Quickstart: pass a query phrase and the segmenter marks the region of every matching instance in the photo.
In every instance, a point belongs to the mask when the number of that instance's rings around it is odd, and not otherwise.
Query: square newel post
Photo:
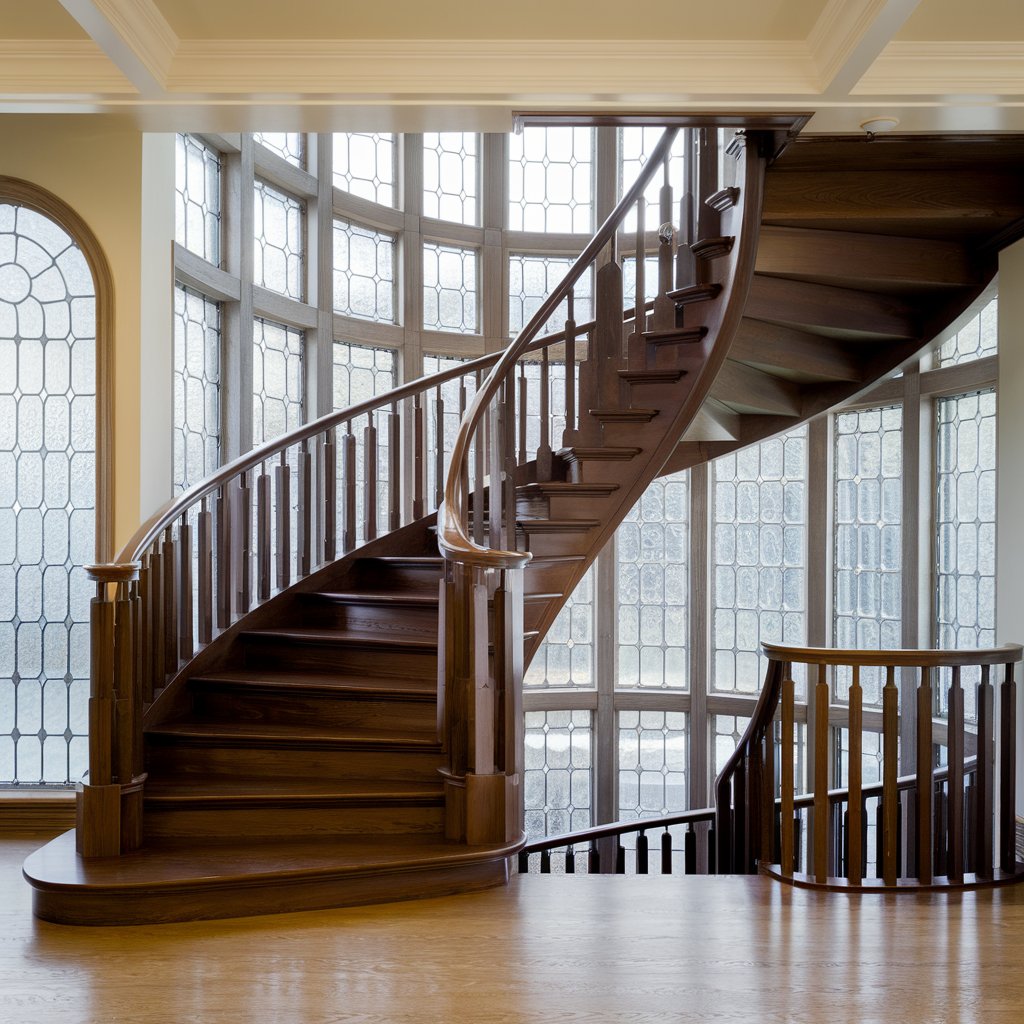
[[[82,857],[114,856],[141,844],[141,698],[134,657],[134,602],[139,599],[131,593],[131,585],[138,577],[139,565],[132,563],[88,566],[85,571],[97,585],[97,594],[91,602],[90,628],[89,765],[86,779],[78,784],[76,798],[76,849]]]

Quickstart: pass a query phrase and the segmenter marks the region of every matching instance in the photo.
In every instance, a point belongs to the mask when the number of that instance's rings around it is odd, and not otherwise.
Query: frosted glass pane
[[[334,226],[334,308],[336,312],[357,318],[392,323],[396,322],[395,270],[396,252],[396,236],[336,219]]]
[[[423,135],[423,212],[425,216],[470,225],[478,224],[478,207],[479,183],[478,159],[479,136],[474,133],[446,132],[428,132]]]
[[[297,300],[303,300],[305,291],[304,250],[304,234],[305,204],[262,181],[256,181],[254,187],[254,283]]]
[[[524,231],[590,234],[593,229],[593,131],[589,128],[555,127],[526,127],[521,133],[509,135],[509,228],[514,231]]]
[[[525,826],[528,840],[589,827],[592,823],[592,745],[591,712],[578,710],[527,712],[525,716],[525,765],[524,780]]]
[[[333,138],[333,164],[334,186],[347,192],[386,206],[394,206],[396,198],[396,140],[394,135],[389,133],[336,133]]]
[[[175,239],[185,248],[217,266],[220,262],[221,238],[221,166],[220,155],[198,139],[190,135],[178,134],[176,141],[176,162]]]

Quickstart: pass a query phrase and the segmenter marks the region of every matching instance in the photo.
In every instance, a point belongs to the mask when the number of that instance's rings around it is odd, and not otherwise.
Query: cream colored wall
[[[52,192],[78,212],[93,231],[109,263],[115,285],[114,372],[113,406],[114,412],[114,543],[116,552],[139,524],[140,408],[140,362],[139,358],[142,134],[124,121],[98,116],[38,116],[0,115],[0,174],[25,179]]]

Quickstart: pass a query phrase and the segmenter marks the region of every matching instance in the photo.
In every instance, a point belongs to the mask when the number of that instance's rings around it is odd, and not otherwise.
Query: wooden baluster
[[[217,630],[224,630],[230,625],[232,608],[231,586],[232,574],[230,504],[228,498],[227,484],[223,484],[218,490],[216,501],[216,515],[217,535],[215,548],[217,555]]]
[[[136,659],[137,671],[142,682],[144,702],[149,702],[153,696],[152,667],[153,663],[152,642],[153,638],[152,627],[152,587],[150,581],[150,558],[148,552],[142,558],[138,581],[136,586],[139,598],[136,613],[138,622],[136,632],[138,640]]]
[[[823,884],[828,879],[829,825],[828,774],[829,762],[828,754],[829,742],[829,688],[827,680],[827,667],[822,663],[818,668],[818,680],[815,690],[815,743],[814,747],[815,761],[814,819],[813,861],[816,881]]]
[[[149,599],[150,621],[147,625],[151,638],[150,690],[149,700],[164,685],[166,670],[166,651],[163,639],[165,626],[164,605],[165,589],[163,579],[164,568],[161,545],[159,539],[153,542],[150,558],[149,575],[150,601]]]
[[[961,671],[959,666],[953,666],[948,698],[948,852],[946,873],[951,882],[961,882],[965,871],[963,838],[964,830],[963,798],[964,792],[964,695],[961,683]]]
[[[576,430],[576,325],[574,317],[574,289],[569,291],[566,298],[567,308],[567,318],[565,324],[565,429],[566,435]]]
[[[466,376],[459,378],[459,409],[458,420],[460,424],[464,420],[467,404],[467,399]],[[469,459],[469,454],[467,451],[467,461],[466,472],[459,474],[462,484],[462,506],[465,510],[469,508],[469,494],[470,490],[469,467],[468,463]]]
[[[263,602],[269,599],[272,591],[271,552],[272,545],[271,492],[271,478],[266,470],[266,466],[262,465],[256,481],[257,525],[257,592],[259,601]]]
[[[930,669],[922,666],[917,694],[917,772],[916,791],[917,805],[916,828],[917,872],[918,881],[923,885],[931,884],[933,875],[932,813],[933,809],[933,761],[932,738],[933,700]]]
[[[797,741],[794,729],[795,685],[792,676],[792,665],[788,663],[783,666],[782,700],[782,718],[780,752],[781,762],[781,851],[780,870],[783,877],[790,877],[794,870],[794,764],[796,755]]]
[[[667,314],[670,309],[674,320],[675,308],[674,302],[668,299],[666,293],[673,289],[674,252],[672,218],[674,205],[673,190],[670,180],[670,156],[667,155],[663,164],[664,179],[659,194],[659,237],[658,292],[655,305],[655,316],[657,320],[663,308]]]
[[[486,469],[485,455],[486,451],[485,433],[488,413],[484,412],[474,438],[474,487],[472,507],[473,537],[474,542],[479,545],[483,544],[484,528],[484,480]],[[477,371],[476,388],[478,392],[482,382],[482,371]]]
[[[499,392],[499,401],[492,402],[488,410],[488,476],[489,480],[488,499],[489,546],[493,548],[505,547],[502,538],[502,472],[503,464],[506,409],[512,396],[508,393],[512,390],[507,381]]]
[[[621,836],[616,836],[616,851],[615,874],[625,875],[625,849],[622,844],[621,840]]]
[[[776,754],[775,735],[775,718],[769,723],[763,740],[762,769],[760,786],[761,796],[761,806],[760,810],[761,828],[760,850],[759,859],[766,863],[774,863],[778,857],[774,842],[774,835],[776,818],[775,809]]]
[[[197,588],[198,610],[198,642],[202,647],[211,642],[213,634],[213,567],[212,544],[212,518],[208,505],[208,499],[204,496],[197,517],[198,584]]]
[[[287,462],[287,452],[282,450],[279,463],[275,467],[276,485],[275,502],[276,524],[276,584],[279,591],[286,589],[291,583],[291,468]]]
[[[1000,690],[1001,701],[1000,716],[1001,736],[1000,785],[999,815],[1000,819],[1000,867],[1005,872],[1014,872],[1016,864],[1015,845],[1016,711],[1016,686],[1013,675],[1013,662],[1008,662],[1005,666],[1004,678]]]
[[[330,562],[337,558],[337,448],[335,436],[335,427],[330,427],[324,433],[323,454],[324,489],[323,494],[324,544],[323,552],[325,561]]]
[[[688,287],[696,283],[695,263],[691,248],[696,239],[695,232],[694,187],[696,172],[695,129],[685,129],[684,148],[684,187],[680,202],[680,221],[679,240],[676,256],[676,272],[675,287],[680,288]]]
[[[539,480],[550,480],[552,472],[552,452],[550,444],[551,431],[549,357],[549,351],[546,346],[541,352],[539,393],[540,419],[540,432],[536,460],[537,476]]]
[[[364,481],[363,485],[364,505],[363,509],[364,541],[370,541],[377,537],[378,512],[377,508],[378,494],[378,452],[377,431],[374,419],[374,412],[367,413],[367,424],[364,430]]]
[[[636,844],[636,874],[649,874],[649,845],[647,836],[645,831],[641,829],[637,837]]]
[[[862,870],[863,849],[862,842],[863,803],[862,798],[862,688],[860,682],[860,665],[853,665],[849,699],[848,808],[848,835],[847,878],[851,885],[859,885],[863,879]]]
[[[298,533],[297,542],[296,575],[299,580],[310,574],[312,566],[313,524],[314,508],[312,487],[313,481],[313,465],[308,439],[303,439],[298,453],[298,473],[297,486],[298,494],[297,525]]]
[[[239,542],[239,562],[237,575],[238,585],[238,593],[237,610],[242,613],[249,611],[252,605],[252,584],[253,536],[251,514],[252,490],[250,482],[250,471],[243,471],[239,479],[239,486],[237,491],[238,505],[237,517]]]
[[[638,199],[636,205],[635,268],[634,333],[639,334],[646,329],[645,297],[646,293],[646,228],[645,224],[646,206],[646,199],[641,195]]]
[[[529,861],[530,855],[525,849],[521,849],[518,854],[517,863],[518,873],[523,874],[529,873]]]
[[[122,578],[117,583],[114,610],[114,691],[116,698],[116,773],[119,786],[129,786],[142,769],[142,724],[141,683],[134,671],[134,614],[130,580]],[[141,792],[122,794],[120,810],[120,848],[122,852],[138,849],[142,841],[142,815]],[[189,570],[191,570],[191,551],[185,547],[189,554]],[[188,619],[191,628],[191,610]],[[186,658],[193,652],[189,649]]]
[[[994,784],[993,774],[995,725],[994,704],[994,690],[990,677],[990,665],[982,666],[977,699],[978,741],[976,777],[977,796],[976,801],[977,816],[973,831],[975,846],[975,872],[978,878],[993,878],[994,833],[993,828]]]
[[[192,530],[188,522],[186,512],[179,521],[178,544],[179,574],[178,593],[178,658],[182,663],[190,659],[194,650],[192,555]]]
[[[175,559],[175,545],[172,533],[172,528],[169,524],[164,532],[162,546],[162,577],[164,590],[162,606],[163,614],[162,634],[164,650],[163,675],[158,676],[157,685],[162,687],[166,681],[166,676],[176,672],[178,663],[177,618],[177,567]]]
[[[591,841],[587,861],[589,874],[600,874],[600,853],[597,841]]]
[[[424,415],[422,393],[417,393],[413,400],[413,520],[422,518],[425,514],[425,477],[424,446],[425,442]]]
[[[527,429],[528,407],[528,392],[529,384],[526,372],[526,362],[522,359],[518,365],[519,369],[518,384],[518,405],[515,413],[518,427],[517,464],[522,466],[527,460]]]
[[[503,448],[503,471],[501,495],[502,505],[500,512],[502,519],[502,544],[510,551],[518,548],[517,538],[516,495],[515,489],[516,481],[516,468],[514,407],[504,409],[503,413],[505,434]],[[507,390],[512,391],[511,381]]]
[[[886,680],[883,690],[883,833],[881,875],[885,885],[894,887],[897,883],[898,871],[898,852],[897,833],[899,814],[899,800],[897,788],[898,771],[899,695],[895,682],[895,666],[886,666]]]
[[[973,771],[968,773],[964,804],[964,817],[967,827],[968,841],[964,848],[964,873],[974,873],[976,869],[974,858],[974,829],[977,818],[976,790],[975,781],[976,773]]]
[[[444,424],[445,407],[441,385],[436,387],[434,407],[435,411],[435,433],[434,437],[435,457],[435,509],[439,509],[443,501],[445,481],[445,447]]]
[[[389,502],[388,523],[389,533],[399,529],[401,525],[401,447],[401,423],[398,403],[393,401],[388,421],[388,482]]]
[[[749,869],[745,854],[748,848],[746,823],[747,785],[747,758],[745,753],[740,760],[734,775],[733,784],[733,812],[732,816],[733,838],[728,866],[723,864],[723,872],[745,874]]]
[[[574,847],[570,845],[566,850],[564,865],[564,874],[571,874],[575,873],[575,854]]]
[[[684,837],[684,874],[692,875],[697,873],[697,836],[693,824],[689,822]],[[671,872],[671,837],[666,828],[666,835],[669,835],[669,867]]]
[[[673,863],[672,848],[672,837],[668,827],[665,827],[661,837],[661,874],[672,874]],[[688,831],[687,836],[691,835]]]
[[[545,849],[541,851],[541,861],[540,874],[551,874],[551,865],[550,850]]]
[[[946,863],[946,847],[945,843],[948,827],[946,790],[944,782],[938,781],[933,788],[933,876],[943,876],[947,874]]]
[[[357,456],[356,440],[351,428],[351,421],[346,421],[346,433],[341,439],[341,479],[343,512],[342,523],[342,552],[347,553],[353,550],[356,545]]]

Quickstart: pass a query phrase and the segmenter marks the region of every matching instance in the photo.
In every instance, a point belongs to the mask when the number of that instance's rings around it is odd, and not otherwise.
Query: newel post
[[[142,706],[141,679],[135,668],[138,563],[86,566],[86,573],[97,585],[97,595],[91,600],[90,631],[89,766],[85,780],[78,784],[76,806],[76,850],[84,857],[113,856],[139,847],[142,835]]]
[[[439,660],[439,732],[447,760],[442,772],[445,788],[445,834],[448,839],[474,845],[499,844],[515,840],[522,832],[522,678],[523,594],[521,569],[492,569],[447,560],[441,587],[441,648]]]

